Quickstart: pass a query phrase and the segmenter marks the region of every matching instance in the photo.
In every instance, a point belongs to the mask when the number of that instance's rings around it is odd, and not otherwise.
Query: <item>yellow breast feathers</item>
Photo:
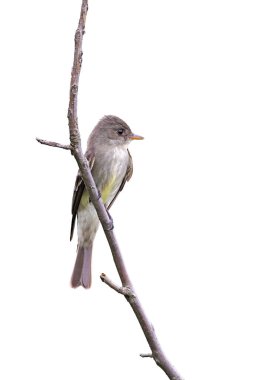
[[[116,180],[116,177],[117,176],[113,175],[110,180],[106,183],[101,192],[101,196],[104,204],[107,202],[109,197],[114,189],[115,184]],[[87,191],[85,191],[82,196],[81,201],[81,203],[82,207],[86,207],[89,202],[89,196]]]
[[[114,174],[109,181],[106,184],[103,188],[101,194],[103,202],[104,203],[106,203],[108,199],[108,198],[113,190],[116,181],[116,177]]]

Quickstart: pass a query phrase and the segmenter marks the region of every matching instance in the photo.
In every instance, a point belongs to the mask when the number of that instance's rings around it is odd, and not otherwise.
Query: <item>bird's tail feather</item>
[[[90,288],[91,284],[91,268],[92,248],[92,244],[88,247],[83,247],[78,245],[77,250],[77,256],[74,268],[71,279],[71,285],[74,289],[75,288],[79,286],[83,286],[85,288]]]

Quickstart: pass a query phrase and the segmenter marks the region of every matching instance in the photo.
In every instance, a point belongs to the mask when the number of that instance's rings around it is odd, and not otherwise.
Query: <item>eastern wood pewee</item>
[[[94,180],[104,203],[107,209],[109,209],[127,181],[129,181],[132,175],[133,169],[132,159],[128,149],[129,143],[133,140],[141,140],[143,137],[133,134],[128,125],[118,117],[109,115],[102,118],[93,130],[88,139],[87,148],[85,155],[89,163]],[[78,237],[77,256],[71,280],[71,284],[74,288],[81,286],[88,289],[91,285],[91,269],[92,247],[93,243],[99,224],[99,220],[95,209],[89,198],[85,185],[79,172],[76,179],[72,202],[72,219],[70,237],[70,241],[73,235],[76,217],[77,215],[77,229]]]

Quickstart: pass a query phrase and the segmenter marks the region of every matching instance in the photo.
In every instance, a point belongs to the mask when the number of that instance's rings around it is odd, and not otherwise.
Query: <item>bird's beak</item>
[[[131,134],[133,135],[130,135],[130,139],[133,140],[142,140],[145,138],[143,137],[135,134]]]

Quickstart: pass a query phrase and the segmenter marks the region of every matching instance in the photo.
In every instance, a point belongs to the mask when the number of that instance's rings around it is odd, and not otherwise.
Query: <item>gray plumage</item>
[[[93,130],[88,139],[87,148],[85,155],[89,163],[94,180],[106,207],[110,208],[127,181],[131,178],[133,170],[132,158],[128,150],[129,143],[134,139],[142,139],[141,136],[134,135],[128,125],[121,119],[115,116],[108,115],[102,118]],[[71,280],[71,284],[74,288],[80,286],[87,288],[91,287],[91,269],[92,247],[95,236],[99,225],[99,221],[94,206],[89,200],[88,193],[80,175],[78,172],[75,185],[72,202],[72,220],[71,224],[70,241],[73,235],[76,217],[77,217],[77,227],[78,239],[77,256]]]

